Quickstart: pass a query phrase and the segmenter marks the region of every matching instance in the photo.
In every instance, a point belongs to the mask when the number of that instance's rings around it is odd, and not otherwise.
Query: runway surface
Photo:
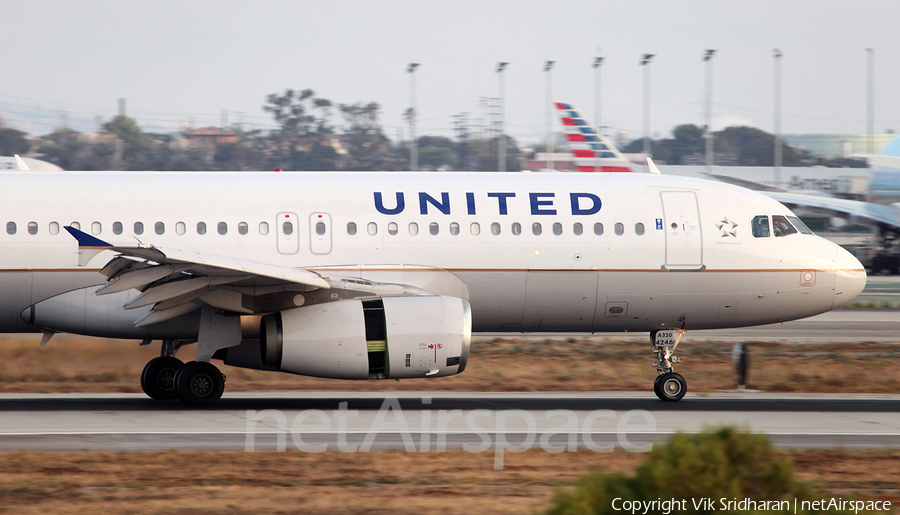
[[[349,452],[394,448],[416,451],[462,448],[469,451],[522,450],[529,448],[562,449],[586,448],[605,453],[614,447],[638,452],[678,431],[694,432],[726,425],[769,434],[776,446],[791,448],[900,448],[900,395],[855,395],[719,393],[702,396],[690,395],[677,404],[659,401],[650,393],[615,392],[597,393],[515,393],[403,392],[394,396],[384,392],[330,391],[227,393],[214,408],[192,409],[176,401],[157,402],[137,394],[0,394],[0,451],[82,451],[241,450],[292,448],[313,452],[329,449]]]

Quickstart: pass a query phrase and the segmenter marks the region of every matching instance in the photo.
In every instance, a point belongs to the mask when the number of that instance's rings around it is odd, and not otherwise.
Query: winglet
[[[30,168],[26,165],[24,161],[19,155],[15,154],[14,155],[18,168],[19,171],[30,171]]]
[[[653,162],[651,158],[647,157],[647,161],[649,168],[651,174],[660,174],[660,172],[656,165]]]
[[[66,230],[77,240],[79,248],[102,249],[107,249],[113,247],[113,245],[77,229],[70,226],[64,226],[65,231]]]
[[[111,249],[113,245],[81,231],[70,226],[63,226],[78,242],[78,256],[79,266],[86,266],[90,260],[99,254],[107,250]]]

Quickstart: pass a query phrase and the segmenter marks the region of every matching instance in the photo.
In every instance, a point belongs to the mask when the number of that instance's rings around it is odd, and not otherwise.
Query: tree
[[[30,149],[32,145],[27,138],[25,133],[11,128],[6,128],[3,123],[2,119],[0,119],[0,155],[26,154]]]
[[[321,170],[335,169],[334,160],[328,158],[330,151],[317,148],[330,140],[333,129],[330,120],[332,101],[316,97],[312,89],[294,90],[287,89],[283,95],[273,94],[267,95],[267,104],[263,106],[264,110],[271,113],[279,125],[279,129],[271,134],[272,150],[278,168],[305,170],[314,165]]]
[[[394,170],[399,169],[400,162],[389,140],[383,133],[378,121],[378,114],[381,106],[373,101],[368,103],[341,104],[339,108],[344,122],[341,142],[345,152],[341,157],[339,167],[344,170]]]
[[[152,146],[152,138],[143,133],[135,120],[124,115],[118,115],[103,126],[104,130],[118,137],[123,145],[121,158],[122,162],[121,169],[132,170],[145,170],[150,168],[150,150]]]

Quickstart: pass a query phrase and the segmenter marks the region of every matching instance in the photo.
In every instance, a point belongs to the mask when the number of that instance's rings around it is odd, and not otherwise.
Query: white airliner
[[[318,173],[13,172],[0,174],[0,187],[6,193],[0,220],[0,332],[40,332],[44,346],[55,332],[163,342],[161,356],[147,363],[140,381],[148,396],[200,405],[216,402],[224,390],[224,377],[209,360],[222,359],[227,365],[329,378],[358,379],[432,378],[461,373],[467,365],[471,332],[644,331],[650,334],[659,374],[653,389],[662,400],[679,400],[687,390],[684,379],[672,370],[677,339],[691,329],[752,326],[807,317],[840,307],[859,295],[867,279],[862,265],[847,251],[811,233],[787,208],[767,196],[735,186],[700,179],[631,173],[563,174],[515,173]],[[179,346],[197,341],[195,360],[183,364],[172,355]]]

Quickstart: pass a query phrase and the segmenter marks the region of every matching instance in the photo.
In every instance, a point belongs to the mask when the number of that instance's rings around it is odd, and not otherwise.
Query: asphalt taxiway
[[[687,396],[678,403],[660,402],[651,393],[613,392],[513,393],[297,391],[278,392],[228,393],[212,408],[190,408],[177,401],[154,401],[137,394],[0,394],[0,451],[52,451],[271,450],[290,447],[315,453],[328,449],[350,452],[394,448],[416,451],[461,448],[472,451],[487,451],[501,445],[511,448],[587,448],[604,452],[617,448],[641,451],[679,431],[694,432],[714,427],[727,426],[768,434],[776,446],[790,448],[900,448],[900,395],[769,394],[732,392]]]

